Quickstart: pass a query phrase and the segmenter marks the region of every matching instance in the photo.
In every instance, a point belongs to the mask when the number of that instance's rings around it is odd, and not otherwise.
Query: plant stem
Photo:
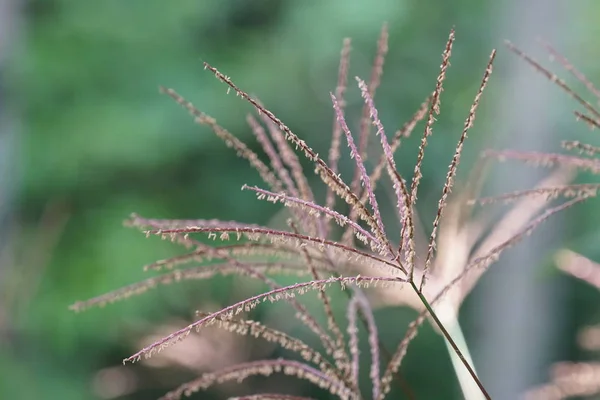
[[[410,283],[416,293],[438,327],[446,339],[447,345],[449,345],[466,369],[473,380],[476,384],[486,400],[491,400],[491,396],[490,396],[467,359],[459,348],[451,335],[446,329],[429,303],[423,294],[415,284],[414,280],[410,280]],[[458,363],[457,359],[456,363]],[[462,381],[461,386],[462,388]]]
[[[399,370],[393,375],[396,379],[392,382],[397,382],[402,392],[406,395],[409,400],[414,400],[415,397],[411,389]],[[378,337],[378,345],[379,349],[384,361],[389,362],[392,357],[391,353],[383,343],[380,337]],[[365,297],[365,295],[361,289],[355,285],[353,285],[353,292],[355,296]],[[358,315],[364,327],[368,330],[368,324],[363,314],[359,312]],[[348,291],[344,290],[345,294],[346,292],[350,299],[352,294]]]
[[[468,400],[483,400],[484,396],[468,372],[462,364],[460,359],[453,350],[448,341],[444,340],[461,388],[464,398]],[[437,306],[438,312],[438,316],[442,319],[450,334],[461,351],[469,365],[473,366],[474,372],[476,373],[471,355],[458,319],[455,313],[442,313]]]

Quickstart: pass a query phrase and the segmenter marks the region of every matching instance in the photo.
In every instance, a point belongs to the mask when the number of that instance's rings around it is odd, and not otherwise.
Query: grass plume
[[[173,400],[227,381],[241,381],[251,376],[281,373],[308,381],[341,399],[385,399],[395,379],[402,384],[399,370],[410,343],[428,317],[443,337],[457,363],[454,368],[465,368],[469,375],[458,376],[466,398],[491,398],[477,375],[465,347],[454,340],[460,306],[481,275],[506,250],[515,245],[553,215],[595,194],[595,188],[569,186],[570,200],[548,209],[546,200],[567,192],[547,186],[495,198],[518,201],[514,208],[494,227],[484,218],[472,216],[473,205],[466,203],[478,189],[470,186],[453,195],[462,152],[493,69],[495,49],[483,65],[481,83],[474,95],[447,171],[429,238],[423,237],[416,206],[426,148],[434,132],[436,116],[441,112],[441,98],[455,40],[454,29],[450,33],[442,54],[441,66],[432,91],[408,122],[388,138],[374,102],[388,48],[388,27],[383,25],[369,82],[355,78],[364,102],[357,137],[348,126],[345,104],[351,50],[349,39],[344,40],[336,89],[330,94],[334,118],[331,144],[326,161],[257,99],[248,94],[214,66],[205,63],[205,69],[254,108],[256,115],[247,115],[248,125],[268,157],[267,164],[244,143],[170,87],[160,90],[189,112],[197,123],[209,128],[257,171],[267,188],[243,185],[242,190],[254,192],[258,199],[281,204],[289,211],[288,231],[233,221],[207,220],[155,220],[133,215],[127,224],[142,230],[148,236],[156,236],[186,246],[188,253],[148,265],[145,269],[158,271],[159,275],[88,300],[75,303],[71,308],[78,311],[137,295],[163,284],[235,274],[261,281],[270,289],[211,313],[199,312],[195,321],[137,351],[123,361],[134,362],[149,357],[186,338],[191,332],[213,325],[235,333],[262,338],[300,355],[303,361],[287,359],[249,361],[206,373],[163,396]],[[265,302],[285,301],[295,310],[297,318],[314,333],[324,347],[324,354],[290,335],[245,318],[244,315]],[[382,345],[373,309],[376,300],[411,306],[419,312],[392,352]],[[375,189],[385,171],[394,188],[397,219],[401,227],[400,237],[391,237],[385,227]],[[402,177],[394,158],[403,138],[408,137],[423,119],[426,123],[418,149],[412,177]],[[495,157],[522,158],[529,162],[597,168],[591,160],[556,155],[497,152]],[[369,343],[371,394],[361,390],[358,380],[361,365],[358,343],[359,322],[365,326]],[[318,177],[327,188],[323,206],[317,201],[300,163],[299,154],[311,162]],[[335,315],[327,289],[334,286],[344,289],[349,296],[345,324]],[[315,291],[323,306],[327,324],[323,327],[297,297]],[[352,181],[346,182],[339,173],[340,147],[344,139],[355,165]],[[383,153],[370,170],[366,162],[366,146],[374,126]],[[308,277],[304,280],[281,287],[270,276],[275,272]],[[571,175],[560,167],[545,180],[567,187]],[[267,393],[237,398],[294,400],[302,398],[280,393]],[[564,146],[595,155],[598,149],[571,142]],[[588,106],[580,118],[596,124],[598,116]],[[217,244],[206,244],[195,237],[202,233]],[[349,211],[345,214],[336,210],[336,204],[344,202]],[[331,226],[335,223],[343,230],[338,238]],[[477,393],[467,388],[466,379],[475,385]],[[481,199],[482,204],[494,199]]]

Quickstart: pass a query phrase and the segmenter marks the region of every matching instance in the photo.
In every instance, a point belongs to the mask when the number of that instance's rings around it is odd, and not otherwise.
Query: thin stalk
[[[452,362],[453,368],[455,372],[465,399],[470,400],[483,400],[484,396],[477,386],[476,383],[462,364],[461,360],[450,345],[448,341],[445,341],[446,346]],[[444,319],[444,323],[455,342],[460,349],[466,360],[473,368],[475,373],[474,363],[470,354],[461,326],[455,313],[446,314],[442,313],[439,307],[437,307],[440,318]]]
[[[410,400],[414,400],[415,397],[411,389],[399,370],[394,375],[399,386],[402,391],[407,397]],[[384,361],[389,362],[392,357],[391,353],[383,343],[380,337],[378,337],[378,345],[379,349]],[[364,296],[364,294],[360,288],[355,285],[352,285],[354,295],[359,296]],[[358,314],[360,320],[365,328],[368,329],[368,324],[363,314],[360,311]],[[343,292],[347,294],[350,299],[352,295],[350,291],[344,290]]]
[[[447,343],[452,349],[461,362],[467,370],[469,374],[482,393],[486,400],[491,400],[491,396],[490,396],[467,359],[443,324],[423,294],[412,279],[410,283],[416,293],[438,327],[446,339]]]

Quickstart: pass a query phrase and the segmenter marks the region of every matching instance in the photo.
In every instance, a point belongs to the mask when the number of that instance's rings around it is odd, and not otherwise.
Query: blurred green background
[[[123,227],[122,222],[132,212],[155,218],[215,218],[267,224],[280,207],[257,201],[252,193],[239,191],[242,184],[259,184],[259,176],[204,127],[200,127],[169,98],[158,93],[159,84],[175,89],[263,155],[244,121],[251,108],[202,68],[202,61],[209,62],[262,101],[318,152],[326,155],[333,116],[328,94],[335,88],[342,38],[352,37],[351,73],[367,80],[382,22],[390,23],[390,49],[376,101],[385,126],[392,132],[408,119],[434,87],[443,47],[452,26],[458,34],[439,119],[424,167],[423,213],[430,222],[452,152],[492,47],[499,47],[498,67],[466,151],[464,173],[483,147],[492,144],[496,131],[493,104],[511,74],[502,67],[514,62],[522,71],[529,68],[502,48],[502,39],[531,40],[510,35],[511,12],[518,12],[520,2],[405,0],[229,0],[177,1],[139,0],[117,1],[34,0],[14,2],[1,18],[11,22],[10,56],[3,57],[3,117],[13,120],[3,154],[11,154],[1,201],[6,209],[0,270],[0,399],[153,399],[201,371],[164,357],[153,363],[122,366],[120,361],[141,347],[144,339],[194,316],[194,310],[215,308],[260,290],[261,286],[241,280],[219,279],[168,286],[117,304],[79,314],[69,312],[68,305],[146,277],[142,265],[183,252],[178,247]],[[418,399],[461,398],[442,339],[427,325],[410,349],[402,371]],[[555,272],[548,256],[540,267],[540,281],[559,280],[562,305],[556,329],[561,340],[549,352],[551,360],[586,358],[573,342],[578,327],[599,317],[598,292]],[[597,21],[600,5],[588,0],[558,17],[567,37],[561,37],[561,50],[593,78],[600,78]],[[595,259],[600,259],[599,202],[591,202],[567,213],[560,242]],[[549,91],[563,106],[551,116],[559,119],[545,141],[556,150],[561,139],[577,137],[592,143],[599,140],[582,125],[575,124],[570,112],[574,106],[557,90]],[[277,376],[231,388],[221,388],[198,394],[195,398],[218,398],[286,385],[296,393],[324,398],[324,394],[306,385]],[[215,363],[281,355],[281,350],[244,338],[231,339],[210,359]],[[392,348],[415,313],[408,310],[381,309],[376,313],[382,322],[383,338]],[[410,173],[422,128],[418,128],[396,158],[402,170]],[[358,120],[362,99],[351,78],[347,98],[352,125]],[[268,312],[260,307],[252,317],[272,322],[290,310],[281,304]],[[478,336],[478,323],[464,314],[467,338]],[[210,337],[197,345],[219,350]],[[351,163],[346,156],[342,170],[351,174]],[[288,330],[304,337],[306,333],[291,325]],[[531,30],[550,23],[537,20]],[[538,380],[546,379],[543,368],[538,371]],[[468,302],[466,311],[477,306]],[[542,79],[528,72],[531,79]]]

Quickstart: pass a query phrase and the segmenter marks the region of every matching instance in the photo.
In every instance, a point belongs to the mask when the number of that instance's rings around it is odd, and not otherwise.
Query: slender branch
[[[409,283],[424,305],[434,321],[436,325],[440,330],[452,348],[475,382],[487,400],[491,400],[491,397],[483,385],[483,384],[451,336],[437,316],[430,304],[423,294],[419,289],[413,279]]]

